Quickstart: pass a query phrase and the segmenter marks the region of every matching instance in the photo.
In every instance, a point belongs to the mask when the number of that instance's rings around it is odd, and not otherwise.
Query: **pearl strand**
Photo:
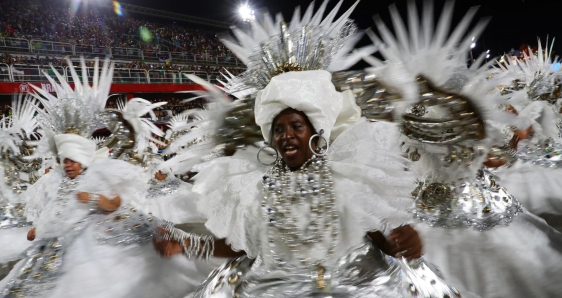
[[[321,264],[334,252],[339,238],[339,217],[335,202],[335,193],[333,189],[333,182],[328,160],[326,156],[320,157],[314,156],[302,165],[300,170],[293,172],[281,161],[277,161],[263,178],[264,197],[262,204],[268,232],[268,241],[272,255],[279,265],[284,265],[275,251],[275,239],[280,238],[289,248],[292,253],[299,253],[299,247],[309,247],[320,242],[327,237],[331,237],[332,241],[326,257],[315,264]],[[296,225],[299,214],[295,214],[293,210],[294,203],[304,205],[307,200],[311,202],[310,207],[310,220],[307,230],[301,231]],[[300,259],[302,264],[310,263],[308,259]],[[291,179],[292,175],[296,175],[296,179]]]

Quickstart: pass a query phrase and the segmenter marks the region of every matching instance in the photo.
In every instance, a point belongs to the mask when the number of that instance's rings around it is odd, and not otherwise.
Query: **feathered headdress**
[[[535,138],[542,137],[557,139],[560,141],[560,124],[561,118],[559,114],[560,108],[559,98],[562,98],[561,88],[562,83],[560,78],[561,72],[553,70],[552,65],[558,61],[558,58],[552,58],[552,45],[548,48],[548,44],[543,48],[539,39],[538,51],[536,55],[532,54],[532,50],[529,48],[530,54],[525,53],[522,58],[504,56],[500,63],[500,68],[504,74],[512,76],[513,80],[501,86],[502,91],[509,99],[509,103],[517,112],[522,124],[518,126],[525,130],[532,125]]]
[[[504,112],[499,107],[507,102],[507,97],[501,95],[496,87],[512,80],[512,76],[501,74],[490,66],[494,62],[484,63],[484,54],[468,67],[470,45],[482,32],[488,20],[479,21],[473,29],[469,28],[478,8],[470,9],[455,29],[451,28],[453,2],[447,2],[434,29],[433,6],[427,2],[424,8],[423,16],[420,20],[415,2],[408,5],[408,30],[395,6],[390,7],[394,31],[393,35],[380,19],[376,18],[378,33],[367,32],[374,44],[379,44],[379,51],[385,60],[369,57],[364,59],[373,66],[367,70],[381,85],[390,87],[401,95],[401,102],[396,104],[393,111],[401,123],[401,128],[410,158],[417,161],[420,157],[418,150],[434,144],[434,150],[449,154],[441,161],[444,166],[455,164],[466,166],[476,165],[475,169],[479,168],[482,160],[493,145],[503,145],[505,141],[503,136],[489,131],[485,121],[492,120],[508,125],[517,124],[517,117]],[[458,171],[464,175],[465,171]]]
[[[37,102],[31,95],[26,95],[20,94],[13,98],[11,108],[11,116],[0,118],[0,146],[2,153],[9,148],[12,152],[12,154],[18,155],[20,152],[18,146],[20,146],[22,141],[38,137],[37,131],[38,123],[35,117],[35,106]]]
[[[35,149],[30,140],[38,136],[37,131],[38,124],[35,118],[35,108],[36,100],[29,95],[20,94],[12,99],[11,112],[11,116],[0,118],[0,194],[6,198],[9,202],[15,202],[18,195],[25,189],[25,185],[34,183],[39,178],[38,171],[41,166],[41,158],[27,158],[33,154]],[[23,179],[21,173],[25,173],[28,178]]]
[[[247,66],[247,70],[237,77],[227,72],[223,76],[222,87],[216,87],[190,76],[193,81],[204,86],[207,92],[198,92],[198,96],[203,97],[209,102],[204,112],[198,112],[202,119],[193,129],[171,145],[170,149],[182,147],[187,139],[192,141],[199,137],[206,136],[205,146],[207,154],[221,144],[226,144],[225,151],[237,150],[247,145],[263,141],[262,134],[267,123],[256,125],[254,107],[264,103],[264,98],[259,96],[256,104],[256,93],[262,90],[275,79],[288,73],[314,71],[335,71],[345,69],[353,65],[364,56],[374,52],[376,46],[370,46],[350,52],[362,36],[349,17],[357,2],[337,19],[335,19],[343,1],[338,2],[334,9],[324,17],[328,1],[324,1],[316,13],[312,3],[301,18],[300,7],[296,9],[291,21],[287,24],[279,13],[274,20],[270,15],[265,15],[263,21],[252,23],[248,33],[234,27],[233,34],[236,40],[222,39],[223,43]],[[192,147],[182,155],[193,158],[202,156]],[[332,101],[341,106],[341,95],[333,95]],[[240,100],[231,101],[225,96],[221,89]],[[322,76],[322,82],[313,82],[318,84],[331,83]],[[310,79],[318,78],[311,72]],[[329,132],[331,127],[320,127]],[[329,95],[336,94],[335,90]]]
[[[35,92],[33,96],[39,100],[43,107],[36,109],[39,115],[38,120],[47,138],[51,140],[51,150],[55,150],[59,155],[63,154],[65,158],[70,158],[87,166],[95,157],[96,143],[91,138],[95,131],[102,128],[108,128],[113,134],[104,141],[104,145],[112,149],[114,158],[124,158],[123,153],[129,153],[135,150],[142,152],[148,144],[148,140],[152,139],[152,134],[163,135],[160,130],[146,119],[139,118],[147,113],[153,116],[152,109],[166,103],[153,104],[143,99],[134,99],[130,102],[121,105],[119,110],[106,110],[105,106],[108,99],[113,75],[113,64],[107,58],[102,67],[99,67],[99,60],[95,60],[92,79],[89,77],[85,62],[82,57],[81,62],[81,78],[78,74],[71,61],[67,59],[72,79],[74,83],[74,89],[56,69],[52,68],[59,83],[47,74],[44,74],[54,87],[57,94],[53,95],[37,87],[32,85]],[[126,158],[132,158],[132,152]]]
[[[360,60],[363,55],[368,55],[374,51],[374,47],[370,46],[350,53],[362,36],[357,30],[356,25],[348,18],[358,2],[348,9],[344,14],[334,21],[343,1],[339,1],[335,8],[323,19],[328,1],[324,1],[315,14],[313,2],[301,18],[300,7],[297,7],[289,24],[285,23],[282,16],[278,14],[275,21],[266,13],[263,22],[252,23],[251,31],[247,32],[234,28],[233,33],[237,41],[222,39],[223,43],[247,66],[247,71],[236,77],[231,75],[225,76],[226,81],[222,82],[226,92],[237,97],[243,97],[263,89],[270,81],[274,77],[282,73],[294,71],[321,70],[336,71],[348,68]]]

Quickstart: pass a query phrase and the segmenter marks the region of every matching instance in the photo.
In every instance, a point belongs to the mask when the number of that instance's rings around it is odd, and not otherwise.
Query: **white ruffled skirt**
[[[0,229],[0,264],[3,264],[20,259],[25,251],[34,243],[27,240],[27,233],[32,227],[28,226],[26,227],[16,227],[12,228]]]
[[[59,274],[53,281],[53,288],[38,295],[23,287],[23,297],[31,297],[74,298],[78,297],[95,298],[129,298],[183,297],[190,292],[206,278],[212,267],[203,261],[189,260],[182,256],[178,256],[168,259],[160,257],[155,251],[151,242],[123,245],[99,244],[95,237],[96,233],[94,225],[90,225],[65,248]],[[30,258],[26,258],[16,264],[8,276],[0,282],[0,292],[10,290],[10,283],[24,271]],[[36,245],[42,245],[40,241]]]
[[[501,178],[500,183],[512,193],[517,195],[516,198],[529,211],[535,214],[549,214],[562,215],[562,169],[547,168],[527,162],[518,161],[512,168],[502,169],[498,170],[496,174]]]
[[[420,232],[424,246],[425,259],[438,267],[451,285],[468,290],[483,297],[492,298],[519,297],[523,298],[560,297],[562,289],[562,235],[547,225],[545,221],[525,211],[517,216],[508,227],[496,227],[490,230],[481,232],[471,229],[452,229],[434,228],[424,224],[417,224],[415,228]]]

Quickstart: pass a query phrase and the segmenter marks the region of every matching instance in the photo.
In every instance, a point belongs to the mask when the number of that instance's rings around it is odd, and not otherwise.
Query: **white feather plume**
[[[152,135],[163,136],[164,132],[157,127],[152,121],[156,120],[156,116],[153,110],[168,103],[166,102],[150,103],[150,101],[140,98],[134,98],[128,101],[118,103],[118,108],[122,114],[124,119],[133,127],[136,135],[136,146],[135,151],[142,154],[148,147],[150,142],[154,142],[159,144],[163,143],[156,139]],[[141,118],[146,115],[150,118]]]
[[[369,30],[367,34],[378,48],[384,60],[371,56],[364,59],[372,66],[366,70],[377,75],[382,82],[398,90],[402,95],[405,102],[397,107],[396,112],[400,115],[406,111],[406,107],[417,102],[419,95],[419,90],[416,78],[423,76],[438,87],[455,90],[459,94],[468,97],[479,109],[486,119],[500,115],[506,121],[512,123],[516,118],[501,112],[497,107],[508,99],[495,92],[496,87],[512,80],[510,76],[500,74],[490,66],[493,62],[484,63],[484,54],[473,62],[470,68],[467,67],[471,43],[478,38],[489,20],[481,20],[471,30],[470,25],[478,8],[470,8],[456,28],[451,26],[454,2],[446,2],[435,28],[434,23],[433,6],[429,1],[424,4],[422,17],[418,17],[418,10],[414,2],[410,2],[408,6],[408,26],[406,26],[395,5],[390,6],[390,11],[392,18],[394,35],[380,18],[375,18],[378,35]]]
[[[20,151],[18,147],[23,141],[38,137],[37,131],[38,127],[38,123],[35,117],[37,101],[30,95],[19,94],[13,98],[11,107],[11,116],[0,118],[0,144],[1,150],[11,149],[12,153],[18,155]]]
[[[35,91],[31,94],[40,101],[43,106],[43,109],[37,109],[39,116],[38,120],[43,128],[53,135],[64,133],[66,129],[71,127],[77,129],[86,137],[90,137],[95,130],[102,127],[102,123],[98,117],[98,113],[104,109],[108,98],[112,80],[114,65],[107,58],[100,70],[98,58],[95,59],[91,86],[86,65],[84,58],[81,58],[81,77],[77,74],[76,70],[71,61],[67,57],[67,61],[74,86],[74,90],[61,73],[60,74],[51,64],[51,67],[59,83],[46,72],[44,74],[54,88],[57,95],[53,95],[32,84],[30,85]]]
[[[283,67],[289,66],[303,70],[320,70],[337,71],[349,68],[356,63],[363,57],[374,52],[376,47],[373,45],[353,50],[363,34],[357,31],[355,26],[349,17],[357,5],[358,1],[334,21],[344,0],[339,1],[335,7],[323,17],[329,0],[325,0],[315,13],[313,2],[301,18],[300,7],[296,8],[290,23],[286,24],[281,14],[276,15],[275,22],[268,13],[262,21],[252,22],[250,30],[246,31],[233,27],[232,32],[236,40],[225,38],[221,40],[248,68],[244,73],[236,77],[228,73],[223,75],[224,81],[221,82],[226,92],[238,98],[244,97],[253,93],[264,87],[272,77],[287,70]]]

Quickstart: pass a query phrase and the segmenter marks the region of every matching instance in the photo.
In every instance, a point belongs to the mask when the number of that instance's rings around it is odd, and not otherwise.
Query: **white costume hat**
[[[84,167],[88,167],[92,163],[96,156],[96,145],[94,141],[78,135],[74,134],[60,134],[54,136],[55,143],[57,148],[58,154],[61,160],[61,162],[65,159],[69,159],[76,162],[80,163]]]
[[[275,117],[285,109],[290,108],[303,112],[308,118],[316,131],[324,130],[324,138],[329,139],[331,131],[335,124],[336,120],[342,109],[343,97],[341,93],[336,91],[334,86],[331,81],[331,75],[328,71],[322,70],[314,70],[312,71],[290,72],[281,74],[271,79],[270,83],[261,91],[257,95],[255,107],[255,112],[256,122],[261,128],[265,140],[269,142],[272,122]]]

